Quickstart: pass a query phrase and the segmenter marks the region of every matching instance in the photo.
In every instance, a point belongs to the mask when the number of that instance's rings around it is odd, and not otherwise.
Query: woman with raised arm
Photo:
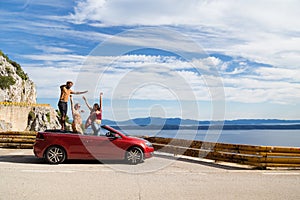
[[[72,126],[73,132],[81,134],[83,134],[82,125],[82,119],[80,113],[82,111],[78,110],[80,109],[80,104],[78,103],[77,102],[74,106],[72,95],[70,95],[71,108],[72,112],[73,119]]]
[[[95,103],[93,107],[93,108],[88,104],[85,97],[83,97],[86,103],[86,104],[90,110],[91,111],[90,115],[87,120],[85,126],[85,128],[87,128],[91,125],[92,128],[94,132],[94,135],[98,135],[101,127],[102,119],[102,98],[103,94],[101,91],[100,95],[100,99],[99,104]]]

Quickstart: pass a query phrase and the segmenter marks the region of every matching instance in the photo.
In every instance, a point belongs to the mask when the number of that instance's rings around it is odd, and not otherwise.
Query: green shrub
[[[34,120],[35,118],[35,113],[32,111],[30,111],[28,115],[28,121]]]
[[[9,75],[12,74],[12,71],[10,67],[6,67],[5,69],[6,71]]]
[[[47,120],[50,124],[50,113],[49,111],[46,115],[47,119]]]
[[[10,63],[16,68],[16,72],[18,76],[22,78],[22,80],[28,80],[28,75],[24,72],[19,64],[14,61],[9,60]]]
[[[9,76],[0,76],[0,88],[3,89],[8,89],[10,86],[15,84],[15,79],[14,81],[13,77]]]
[[[5,55],[0,49],[0,56],[4,56],[2,57],[6,58],[6,60],[16,68],[16,72],[18,76],[22,78],[22,80],[27,80],[29,79],[28,75],[24,72],[20,65],[14,61],[10,60],[7,55]]]

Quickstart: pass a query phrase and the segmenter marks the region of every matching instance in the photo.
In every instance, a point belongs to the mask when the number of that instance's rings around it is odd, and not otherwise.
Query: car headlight
[[[151,147],[153,147],[152,143],[148,141],[145,141],[146,146]]]

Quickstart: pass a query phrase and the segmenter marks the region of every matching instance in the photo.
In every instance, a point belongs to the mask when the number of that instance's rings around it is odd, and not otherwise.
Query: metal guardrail
[[[144,139],[146,139],[152,143],[156,151],[160,152],[169,153],[176,155],[183,155],[192,157],[196,157],[208,159],[216,161],[221,161],[234,163],[243,164],[254,166],[258,168],[265,169],[268,167],[279,167],[296,168],[300,167],[300,148],[294,147],[284,147],[262,146],[247,145],[233,144],[215,143],[198,141],[193,141],[177,139],[163,138],[153,137],[149,137]]]
[[[265,170],[268,167],[275,167],[300,168],[300,148],[294,147],[285,147],[263,146],[217,143],[198,141],[193,141],[180,139],[176,139],[153,137],[146,137],[144,138],[153,144],[155,151],[173,154],[176,155],[182,155],[208,159],[216,161],[221,161],[233,163],[244,164],[254,166]],[[37,132],[27,131],[7,131],[5,132],[0,132],[0,147],[11,148],[26,148],[28,149],[33,148]]]

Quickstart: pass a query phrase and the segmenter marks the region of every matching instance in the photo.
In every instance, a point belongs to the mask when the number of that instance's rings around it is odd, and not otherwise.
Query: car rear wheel
[[[57,146],[52,146],[48,148],[45,154],[45,157],[48,163],[49,162],[51,164],[58,164],[64,162],[64,161],[66,158],[66,154],[65,150],[61,147]]]
[[[143,162],[144,158],[143,153],[141,149],[137,147],[134,147],[130,149],[126,152],[126,161],[130,164],[137,164]]]

